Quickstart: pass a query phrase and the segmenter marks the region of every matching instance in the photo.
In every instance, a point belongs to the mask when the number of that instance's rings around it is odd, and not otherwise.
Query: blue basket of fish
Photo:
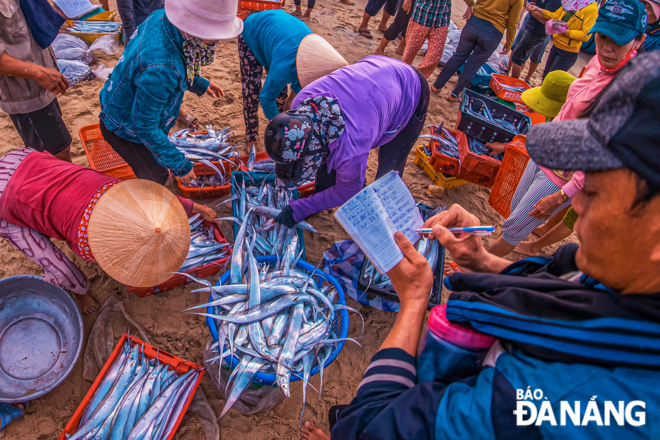
[[[292,200],[298,199],[298,190],[286,191],[277,188],[274,174],[265,174],[259,171],[247,172],[237,172],[231,172],[232,207],[234,224],[234,238],[236,238],[248,211],[252,208],[253,212],[249,220],[254,229],[250,228],[247,234],[256,234],[254,252],[255,256],[281,254],[296,233],[298,237],[298,251],[301,260],[306,261],[306,255],[304,242],[303,229],[307,229],[313,232],[318,232],[305,222],[301,222],[297,228],[290,229],[274,222],[273,218]],[[254,239],[250,235],[249,240]]]
[[[493,142],[508,143],[517,135],[526,134],[531,126],[531,119],[526,115],[510,108],[474,91],[464,89],[459,116],[455,129],[484,143]]]
[[[320,363],[325,367],[331,364],[342,350],[348,333],[349,320],[347,311],[344,293],[338,281],[333,277],[319,270],[315,266],[299,260],[295,266],[297,276],[304,282],[311,277],[318,288],[333,292],[334,297],[332,300],[336,308],[336,312],[329,326],[327,335],[331,341],[337,340],[330,345],[323,345],[327,350],[321,349],[324,361]],[[260,385],[274,386],[278,381],[277,374],[273,372],[267,372],[259,371],[254,378],[254,382]],[[206,322],[214,342],[218,342],[218,329],[216,320],[208,315],[216,315],[217,307],[210,306],[207,310]],[[256,258],[257,263],[268,267],[268,270],[276,269],[279,258],[275,256],[261,256]],[[227,271],[218,282],[215,287],[228,286],[230,279],[231,271]],[[306,379],[303,374],[296,374],[295,367],[289,381],[292,382]],[[308,376],[313,376],[322,371],[319,367],[318,357]],[[231,368],[235,369],[239,364],[240,360],[235,354],[231,359]],[[208,301],[213,302],[219,296],[212,293]],[[282,314],[279,313],[275,319],[275,323]],[[284,309],[284,313],[291,312],[291,309]],[[294,289],[291,283],[288,290]],[[293,319],[288,317],[289,325]],[[225,349],[230,346],[227,341]],[[288,282],[284,279],[283,284]],[[240,352],[237,348],[236,353]],[[271,330],[276,328],[272,326]]]

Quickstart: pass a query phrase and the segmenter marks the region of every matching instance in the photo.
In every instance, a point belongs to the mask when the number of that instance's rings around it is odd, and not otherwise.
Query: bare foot
[[[442,90],[435,87],[436,86],[431,86],[431,92],[435,93],[433,94],[437,94]]]
[[[330,437],[324,433],[321,429],[317,428],[311,423],[307,420],[301,430],[301,439],[306,440],[330,440]]]
[[[81,295],[73,294],[73,297],[79,309],[83,315],[87,315],[96,312],[99,308],[99,304],[88,294]]]
[[[404,54],[405,50],[405,45],[398,45],[400,46],[396,49],[396,53],[402,55]]]
[[[348,5],[355,5],[355,3],[353,1],[349,0],[339,0],[341,4],[342,3]]]
[[[536,244],[536,242],[530,241],[523,241],[518,244],[514,249],[514,251],[528,256],[534,256],[538,255],[541,249]]]
[[[386,56],[384,50],[381,50],[380,48],[376,50],[375,54],[378,55],[382,56]]]
[[[378,29],[378,31],[383,32],[383,33],[387,31],[387,27],[384,29],[383,30],[380,26],[376,29]]]

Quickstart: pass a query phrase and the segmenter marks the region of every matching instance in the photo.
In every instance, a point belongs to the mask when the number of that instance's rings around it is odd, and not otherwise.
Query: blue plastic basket
[[[325,281],[331,284],[337,290],[336,303],[346,305],[345,296],[340,284],[335,278],[323,272],[316,270],[316,267],[306,262],[299,261],[297,267],[302,269],[309,273],[315,272],[314,279],[319,285]],[[349,319],[347,310],[341,310],[336,313],[331,329],[338,335],[338,338],[346,338],[348,334]],[[261,385],[275,386],[276,378],[274,374],[260,372],[255,377],[254,382]],[[206,322],[214,342],[218,342],[218,333],[214,319],[207,317]],[[341,351],[345,342],[341,341],[333,351],[325,363],[325,367],[328,367],[336,358]],[[273,256],[256,256],[257,262],[268,262],[271,266],[277,261],[277,257]],[[222,275],[221,279],[215,284],[218,286],[223,285],[229,280],[231,269]],[[232,369],[238,365],[239,360],[235,355],[232,359]],[[291,375],[290,382],[302,380],[302,378],[295,375]],[[311,370],[311,376],[318,374],[318,365]],[[206,313],[213,314],[213,307],[209,307]],[[213,301],[212,294],[208,301]]]
[[[260,185],[265,180],[270,184],[275,184],[275,175],[271,173],[266,174],[262,172],[246,172],[236,171],[231,173],[231,191],[232,195],[236,193],[235,189],[245,181],[246,188],[253,186]],[[304,241],[304,235],[302,230],[298,227],[297,232],[300,247],[303,249],[301,260],[306,261],[306,251]],[[239,212],[238,201],[234,200],[232,203],[232,212],[234,217],[239,218]],[[233,221],[234,240],[238,233],[238,229],[237,224]],[[297,188],[292,191],[293,195],[293,199],[298,199],[299,197]]]
[[[493,73],[499,73],[490,65],[486,63],[482,66],[486,74],[482,74],[476,73],[470,84],[475,87],[488,88],[490,83],[491,77]],[[464,63],[458,70],[457,72],[460,77],[465,67],[466,63]]]

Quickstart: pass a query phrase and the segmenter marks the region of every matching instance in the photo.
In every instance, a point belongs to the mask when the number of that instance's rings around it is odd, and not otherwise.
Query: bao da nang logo
[[[540,425],[545,424],[553,426],[564,426],[568,425],[579,426],[593,425],[602,426],[620,425],[643,426],[646,422],[645,402],[637,400],[628,402],[620,401],[598,401],[597,396],[593,396],[589,401],[560,401],[559,409],[553,408],[550,401],[543,395],[543,391],[539,389],[532,390],[529,386],[527,389],[516,389],[516,395],[517,401],[516,408],[513,412],[516,417],[516,426]]]

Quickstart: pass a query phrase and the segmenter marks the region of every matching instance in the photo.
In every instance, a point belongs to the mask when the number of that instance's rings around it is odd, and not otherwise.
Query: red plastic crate
[[[458,146],[460,162],[460,167],[459,178],[472,182],[490,189],[493,185],[501,165],[500,161],[492,157],[485,155],[479,155],[470,151],[467,137],[463,132],[456,131],[456,135]]]
[[[162,350],[159,350],[135,337],[131,337],[127,334],[123,334],[95,381],[63,431],[58,438],[58,440],[66,440],[66,436],[73,434],[78,427],[81,418],[85,409],[91,400],[94,394],[113,363],[117,358],[126,340],[130,338],[132,345],[139,345],[144,346],[144,353],[148,359],[154,359],[157,357],[161,363],[169,365],[170,369],[174,370],[179,374],[183,374],[195,369],[202,370],[187,401],[171,433],[166,439],[170,440],[173,438],[200,384],[204,374],[204,368],[201,366],[175,356]]]
[[[524,81],[519,79],[500,74],[492,74],[490,82],[490,87],[495,93],[501,99],[518,103],[525,104],[521,97],[522,92],[516,92],[505,89],[504,86],[523,87],[527,90],[532,87]]]
[[[80,128],[78,132],[91,168],[109,176],[117,178],[121,180],[135,179],[136,177],[132,169],[114,150],[103,138],[101,133],[99,124],[85,126]]]
[[[526,135],[518,135],[511,142],[507,144],[500,170],[491,191],[489,199],[489,203],[493,209],[507,219],[511,211],[511,202],[521,178],[530,159],[526,149]]]
[[[237,13],[237,17],[241,19],[241,20],[245,20],[249,14],[250,11],[246,9],[243,9],[239,7]]]
[[[431,157],[428,164],[435,170],[455,177],[459,177],[460,171],[460,163],[459,159],[453,158],[445,155],[439,152],[439,143],[431,138],[429,146],[431,153]],[[435,131],[433,127],[431,127],[431,134],[437,136],[444,137],[443,135]],[[456,136],[456,131],[448,130],[452,135]]]
[[[252,11],[261,11],[275,9],[279,9],[284,8],[285,0],[278,1],[254,0],[239,0],[238,5],[240,9],[244,9]]]
[[[127,286],[128,291],[136,293],[140,298],[172,289],[187,284],[191,282],[190,278],[180,274],[176,274],[165,282],[153,287],[137,287]],[[199,278],[206,278],[217,274],[224,266],[228,260],[229,256],[184,272]],[[212,227],[214,232],[215,239],[220,243],[229,243],[226,239],[219,228],[214,224],[204,220],[203,224],[207,227]]]
[[[298,189],[299,198],[305,198],[310,196],[314,194],[315,184],[313,183],[309,183],[307,184],[301,185]],[[255,162],[269,159],[268,152],[256,152]],[[239,159],[242,164],[245,165],[243,171],[247,171],[247,164],[249,159],[249,155],[245,155],[240,157]]]

